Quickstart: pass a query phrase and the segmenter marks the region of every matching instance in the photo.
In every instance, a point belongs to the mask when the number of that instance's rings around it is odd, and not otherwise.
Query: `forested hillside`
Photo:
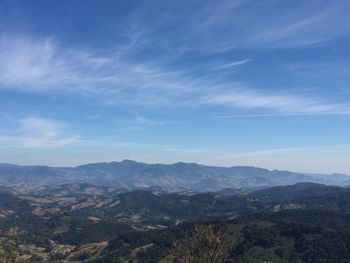
[[[346,262],[350,260],[350,189],[309,183],[301,183],[294,185],[268,188],[255,191],[226,191],[206,193],[183,192],[169,193],[151,190],[123,191],[86,184],[68,184],[42,190],[35,194],[31,193],[15,194],[8,190],[1,192],[0,217],[1,242],[4,252],[4,258],[18,262],[92,262],[198,262]]]

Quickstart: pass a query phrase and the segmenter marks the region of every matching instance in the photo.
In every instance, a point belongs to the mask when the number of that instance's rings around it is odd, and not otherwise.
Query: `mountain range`
[[[324,174],[307,174],[287,171],[271,170],[246,166],[235,166],[229,167],[209,166],[192,163],[186,163],[180,162],[172,164],[149,164],[128,160],[124,160],[120,162],[100,163],[87,164],[75,167],[24,166],[9,164],[0,164],[0,182],[4,187],[8,184],[34,184],[46,185],[72,183],[88,183],[96,185],[112,187],[119,189],[131,190],[149,188],[159,188],[170,191],[184,190],[197,191],[220,191],[228,188],[239,189],[255,189],[273,186],[288,185],[303,182],[310,182],[330,185],[343,186],[350,185],[350,176],[342,174],[322,175]]]

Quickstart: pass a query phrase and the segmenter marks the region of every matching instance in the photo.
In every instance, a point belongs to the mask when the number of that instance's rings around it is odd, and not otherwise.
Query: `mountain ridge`
[[[342,186],[348,185],[350,181],[350,176],[339,174],[330,175],[316,174],[311,174],[278,170],[270,170],[263,168],[248,166],[234,166],[228,167],[210,166],[194,163],[179,162],[171,164],[150,164],[126,159],[119,162],[110,162],[90,163],[73,167],[55,167],[40,165],[25,166],[9,164],[0,164],[0,180],[3,184],[21,182],[47,184],[82,182],[95,184],[103,186],[112,186],[131,190],[139,188],[158,187],[176,189],[186,189],[196,191],[216,191],[228,188],[263,188],[273,186],[293,184],[300,182],[309,182]]]

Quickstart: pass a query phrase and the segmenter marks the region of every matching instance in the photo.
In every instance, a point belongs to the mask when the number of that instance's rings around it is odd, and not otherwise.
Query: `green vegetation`
[[[220,230],[216,229],[214,225],[210,224],[206,225],[202,224],[194,224],[193,228],[192,228],[186,232],[183,238],[174,241],[174,249],[170,252],[173,256],[174,262],[203,263],[219,263],[224,261],[228,254],[231,247],[231,242],[228,240],[226,240],[224,234]]]
[[[16,195],[9,193],[1,193],[0,216],[0,232],[2,236],[0,255],[6,263],[16,258],[16,262],[83,262],[88,263],[111,262],[235,262],[274,262],[350,262],[350,189],[324,186],[315,184],[299,184],[294,186],[271,188],[249,193],[234,194],[214,193],[204,193],[196,194],[137,191],[121,193],[113,192],[104,195],[67,193],[65,187],[59,192],[36,195]]]
[[[2,246],[0,243],[0,263],[3,263],[4,261],[4,251]]]

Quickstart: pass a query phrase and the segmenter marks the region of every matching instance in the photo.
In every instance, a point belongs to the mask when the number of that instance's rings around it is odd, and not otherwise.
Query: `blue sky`
[[[180,161],[226,166],[247,165],[307,172],[340,172],[350,174],[350,73],[350,2],[345,0],[329,1],[278,1],[274,0],[258,1],[247,0],[215,1],[95,1],[82,0],[36,1],[0,0],[0,161],[21,164],[75,165],[83,163],[127,159],[149,162],[170,163]]]

